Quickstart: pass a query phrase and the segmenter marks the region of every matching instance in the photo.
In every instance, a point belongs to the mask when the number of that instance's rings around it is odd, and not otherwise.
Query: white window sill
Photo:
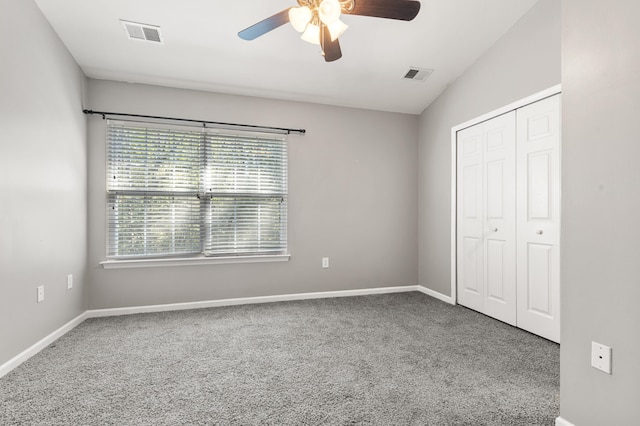
[[[107,260],[100,262],[104,269],[138,268],[145,267],[186,266],[205,265],[224,264],[247,263],[281,262],[290,260],[290,254],[283,255],[266,255],[244,256],[214,257],[179,258],[171,259],[144,259],[122,260]]]

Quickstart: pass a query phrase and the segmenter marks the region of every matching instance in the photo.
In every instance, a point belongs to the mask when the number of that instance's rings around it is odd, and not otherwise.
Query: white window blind
[[[107,133],[107,258],[167,257],[172,256],[235,256],[261,254],[284,254],[287,250],[287,145],[285,135],[279,135],[163,126],[139,123],[108,121]]]

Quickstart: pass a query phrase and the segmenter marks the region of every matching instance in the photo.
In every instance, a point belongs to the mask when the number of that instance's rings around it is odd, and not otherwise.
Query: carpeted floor
[[[383,295],[287,302],[89,319],[0,380],[0,425],[251,425],[552,425],[559,414],[559,345],[458,306],[448,305],[419,292]]]

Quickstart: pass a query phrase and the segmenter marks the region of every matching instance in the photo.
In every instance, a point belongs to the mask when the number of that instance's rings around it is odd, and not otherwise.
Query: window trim
[[[261,255],[239,256],[231,256],[209,257],[205,256],[174,258],[140,258],[124,260],[112,259],[101,261],[100,264],[104,269],[118,269],[133,268],[156,267],[191,266],[205,265],[226,264],[260,263],[281,262],[286,262],[290,260],[291,254],[279,254],[277,255]]]

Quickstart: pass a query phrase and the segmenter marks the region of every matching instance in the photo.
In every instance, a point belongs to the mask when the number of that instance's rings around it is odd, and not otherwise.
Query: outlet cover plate
[[[591,366],[608,374],[611,374],[611,355],[612,351],[610,347],[604,345],[596,342],[592,342],[591,362]]]
[[[69,290],[73,288],[73,274],[69,274],[68,276],[67,274],[67,290]]]
[[[42,285],[37,287],[37,303],[40,303],[44,301],[44,285]]]
[[[322,268],[329,268],[329,258],[325,257],[326,258],[322,258]]]

